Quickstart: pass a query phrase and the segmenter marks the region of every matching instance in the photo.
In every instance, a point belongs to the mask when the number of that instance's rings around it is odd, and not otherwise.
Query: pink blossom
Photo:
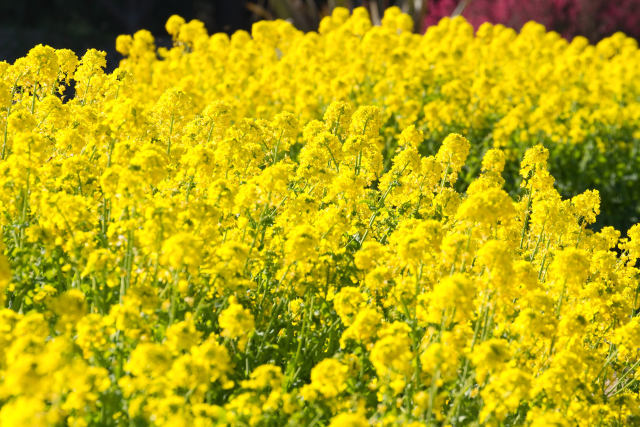
[[[556,31],[568,38],[583,34],[593,42],[620,30],[630,36],[640,38],[640,0],[619,0],[615,1],[605,0],[468,0],[462,14],[475,28],[485,22],[498,23],[519,29],[528,21],[533,20],[543,24],[547,29]],[[427,0],[427,15],[424,21],[424,27],[437,23],[443,16],[450,16],[464,0]]]

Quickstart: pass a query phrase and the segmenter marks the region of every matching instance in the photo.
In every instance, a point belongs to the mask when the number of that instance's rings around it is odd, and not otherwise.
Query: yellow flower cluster
[[[285,22],[258,22],[249,33],[208,35],[202,23],[172,16],[165,25],[174,47],[156,49],[152,34],[143,30],[115,41],[125,58],[112,73],[105,73],[105,53],[90,49],[80,60],[72,52],[39,45],[13,64],[0,63],[0,207],[3,243],[0,259],[0,425],[329,425],[333,426],[400,425],[630,425],[640,423],[640,342],[639,291],[640,225],[631,226],[625,239],[612,227],[592,229],[600,210],[600,193],[593,189],[567,199],[557,190],[550,168],[560,147],[592,147],[603,152],[633,152],[632,144],[617,140],[624,131],[640,138],[640,56],[635,42],[617,34],[593,47],[580,37],[569,43],[531,23],[518,34],[504,27],[483,25],[476,35],[462,18],[446,19],[422,36],[410,33],[412,21],[395,7],[386,11],[381,27],[372,26],[365,9],[337,9],[323,20],[318,33],[302,33]]]

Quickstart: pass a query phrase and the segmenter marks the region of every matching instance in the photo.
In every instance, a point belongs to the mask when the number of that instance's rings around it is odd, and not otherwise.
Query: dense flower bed
[[[640,422],[638,384],[640,325],[637,310],[640,225],[621,233],[612,227],[592,229],[600,210],[600,194],[617,195],[636,216],[637,180],[619,179],[637,166],[639,54],[635,42],[619,34],[592,47],[582,38],[569,43],[531,23],[519,34],[499,26],[482,25],[476,36],[464,19],[444,20],[422,36],[408,32],[413,22],[396,9],[387,10],[382,27],[372,27],[364,9],[337,9],[315,33],[303,34],[285,22],[258,22],[251,33],[208,36],[201,23],[172,16],[166,26],[175,46],[157,49],[148,31],[118,38],[117,47],[126,57],[112,74],[104,74],[105,53],[89,49],[79,61],[73,52],[39,45],[13,64],[0,64],[1,141],[0,206],[5,253],[0,260],[0,425],[313,425],[354,426],[376,423],[387,425],[620,425]],[[579,190],[587,181],[596,187],[566,199],[558,192]],[[555,186],[550,167],[562,177]]]

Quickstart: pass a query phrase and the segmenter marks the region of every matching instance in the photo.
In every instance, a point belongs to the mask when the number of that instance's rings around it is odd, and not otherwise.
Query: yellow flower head
[[[250,311],[238,303],[235,297],[230,297],[228,307],[221,312],[218,319],[218,322],[222,331],[221,335],[224,337],[238,340],[238,346],[242,351],[245,347],[249,338],[254,333],[254,318]]]

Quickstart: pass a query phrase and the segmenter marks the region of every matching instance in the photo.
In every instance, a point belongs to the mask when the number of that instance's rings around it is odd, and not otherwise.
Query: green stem
[[[442,176],[440,187],[440,193],[443,189],[446,181],[447,174],[449,173],[450,165],[451,161],[449,160],[445,169]]]
[[[303,342],[305,341],[305,335],[307,331],[311,318],[313,311],[314,300],[315,296],[311,296],[307,312],[304,319],[301,334],[299,338],[295,356],[293,362],[290,366],[292,367],[291,370],[295,369],[298,365],[298,361],[301,355]],[[292,385],[297,377],[297,370],[289,373],[287,380],[287,389]]]
[[[550,237],[546,244],[545,252],[542,259],[540,268],[538,276],[538,280],[541,280],[543,275],[545,265],[547,256],[548,254],[551,241]]]
[[[176,310],[176,291],[178,286],[179,276],[177,270],[174,273],[174,281],[173,285],[170,290],[170,299],[169,316],[168,325],[172,324],[175,318]]]
[[[32,97],[31,110],[31,114],[34,114],[35,110],[35,106],[37,95],[37,81],[34,85],[33,93]]]
[[[87,82],[84,93],[83,98],[81,102],[81,105],[84,106],[86,102],[86,98],[90,87],[90,82],[93,76],[93,74],[91,74],[88,79]]]
[[[640,365],[640,360],[638,360],[625,372],[623,374],[617,381],[617,385],[618,384],[622,383],[625,378],[636,368]],[[625,384],[620,388],[608,396],[608,397],[612,397],[626,390],[627,387],[634,381],[635,381],[635,378],[633,378]]]
[[[175,119],[175,115],[173,114],[172,113],[170,124],[168,140],[167,153],[170,157],[171,149],[171,144],[172,140],[171,140],[174,124]]]
[[[126,290],[130,287],[132,275],[133,257],[133,230],[130,229],[128,232],[127,244],[127,248],[125,256],[125,276],[121,280],[121,285],[119,299],[121,305],[123,301],[123,297],[126,292]]]
[[[273,156],[272,165],[275,165],[276,161],[277,163],[277,158],[279,146],[283,135],[284,131],[282,131],[280,136],[277,140],[274,148],[274,152]]]
[[[532,201],[532,194],[531,187],[528,192],[527,206],[525,216],[523,223],[523,227],[521,233],[521,239],[519,247],[521,251],[522,250],[524,242],[524,240],[528,226],[530,216],[530,212]]]
[[[8,136],[8,122],[11,111],[12,104],[15,94],[17,86],[17,82],[12,86],[10,101],[7,107],[7,111],[4,130],[4,138],[1,156],[1,159],[4,160],[6,156],[6,151]]]
[[[377,217],[379,211],[384,205],[384,203],[388,195],[394,186],[398,184],[397,179],[402,176],[404,171],[408,165],[408,162],[401,170],[398,175],[396,179],[395,179],[390,183],[385,191],[382,195],[378,202],[376,211],[372,213],[369,222],[365,231],[359,243],[361,246],[366,238],[376,217]]]
[[[430,386],[429,395],[429,399],[427,411],[426,419],[428,426],[431,422],[431,419],[435,400],[435,396],[438,388],[437,383],[440,377],[440,370],[441,369],[437,368],[432,379],[432,382]]]
[[[339,166],[337,161],[332,151],[328,145],[327,143],[323,144],[327,149],[334,164],[337,172],[339,173]]]

